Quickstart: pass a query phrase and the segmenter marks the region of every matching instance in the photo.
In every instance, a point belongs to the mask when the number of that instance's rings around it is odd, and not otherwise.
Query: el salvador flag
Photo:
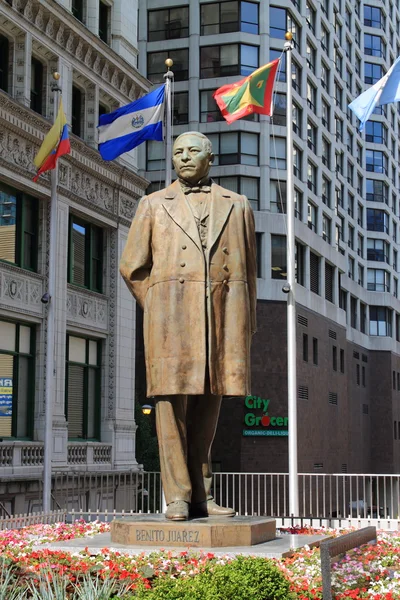
[[[146,140],[152,140],[163,141],[163,121],[164,115],[165,85],[162,86],[139,99],[111,113],[100,116],[98,129],[99,133],[99,151],[103,160],[112,160],[136,147]]]

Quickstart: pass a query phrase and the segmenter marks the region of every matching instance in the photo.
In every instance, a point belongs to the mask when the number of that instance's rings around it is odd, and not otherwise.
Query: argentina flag
[[[146,140],[163,141],[163,125],[165,97],[165,84],[139,99],[108,114],[100,115],[98,128],[99,134],[99,143],[98,148],[103,160],[112,160],[136,147]]]

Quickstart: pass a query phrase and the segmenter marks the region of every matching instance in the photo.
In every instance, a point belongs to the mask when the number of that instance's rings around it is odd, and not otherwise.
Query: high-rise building
[[[19,514],[32,507],[42,474],[45,418],[46,306],[41,300],[46,291],[50,260],[56,261],[57,277],[56,310],[56,390],[53,406],[53,429],[52,464],[55,471],[95,473],[139,469],[135,459],[134,379],[135,333],[134,303],[118,271],[118,263],[137,201],[144,193],[147,183],[138,173],[136,151],[110,163],[102,161],[97,150],[96,131],[98,116],[130,101],[149,91],[149,83],[137,70],[137,0],[3,0],[0,4],[0,446],[1,510]],[[64,107],[70,127],[71,154],[59,159],[58,212],[58,247],[56,256],[49,257],[49,211],[51,195],[49,174],[40,177],[36,184],[32,180],[35,170],[33,159],[53,120],[55,107],[51,90],[52,74],[59,71]],[[53,490],[54,506],[65,506],[64,500]],[[99,493],[90,489],[82,487],[79,494]],[[86,506],[79,501],[74,508]]]
[[[287,418],[286,298],[281,288],[286,279],[286,79],[285,54],[276,84],[274,118],[251,116],[227,126],[213,99],[213,91],[225,83],[236,82],[270,60],[281,56],[286,31],[293,31],[294,43],[291,85],[293,89],[293,143],[295,202],[299,469],[304,472],[398,472],[400,463],[400,303],[398,298],[399,172],[400,107],[393,104],[375,110],[362,135],[348,104],[365,89],[383,76],[400,52],[400,11],[394,1],[295,0],[276,3],[264,1],[176,1],[139,0],[139,70],[154,84],[162,83],[166,57],[173,58],[175,75],[173,116],[174,136],[188,130],[200,130],[211,138],[216,157],[212,173],[217,183],[248,196],[255,211],[258,253],[258,330],[253,343],[253,394],[269,403],[225,399],[213,454],[218,469],[237,471],[287,471]],[[164,155],[161,143],[149,142],[141,164],[152,191],[164,185]]]

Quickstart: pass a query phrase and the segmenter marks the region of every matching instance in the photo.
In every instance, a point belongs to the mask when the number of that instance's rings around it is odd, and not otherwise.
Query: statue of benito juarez
[[[148,395],[156,401],[156,424],[160,455],[162,482],[167,505],[166,518],[174,520],[186,520],[190,516],[234,516],[234,510],[217,505],[210,494],[212,481],[211,450],[219,415],[222,396],[244,396],[250,394],[250,348],[251,338],[256,329],[256,255],[254,217],[247,198],[223,188],[209,179],[209,171],[214,158],[211,142],[204,134],[190,131],[179,136],[173,146],[173,163],[178,179],[167,188],[142,198],[132,223],[120,265],[120,271],[131,292],[144,311],[144,338]]]

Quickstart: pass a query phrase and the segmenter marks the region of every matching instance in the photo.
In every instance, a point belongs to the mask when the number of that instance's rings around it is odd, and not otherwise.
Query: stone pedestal
[[[251,546],[275,539],[276,535],[276,522],[274,518],[237,516],[232,518],[223,518],[215,517],[192,519],[185,521],[168,521],[164,515],[137,515],[137,516],[114,520],[111,525],[111,542],[130,546],[186,547],[201,548],[231,547],[240,546]]]

